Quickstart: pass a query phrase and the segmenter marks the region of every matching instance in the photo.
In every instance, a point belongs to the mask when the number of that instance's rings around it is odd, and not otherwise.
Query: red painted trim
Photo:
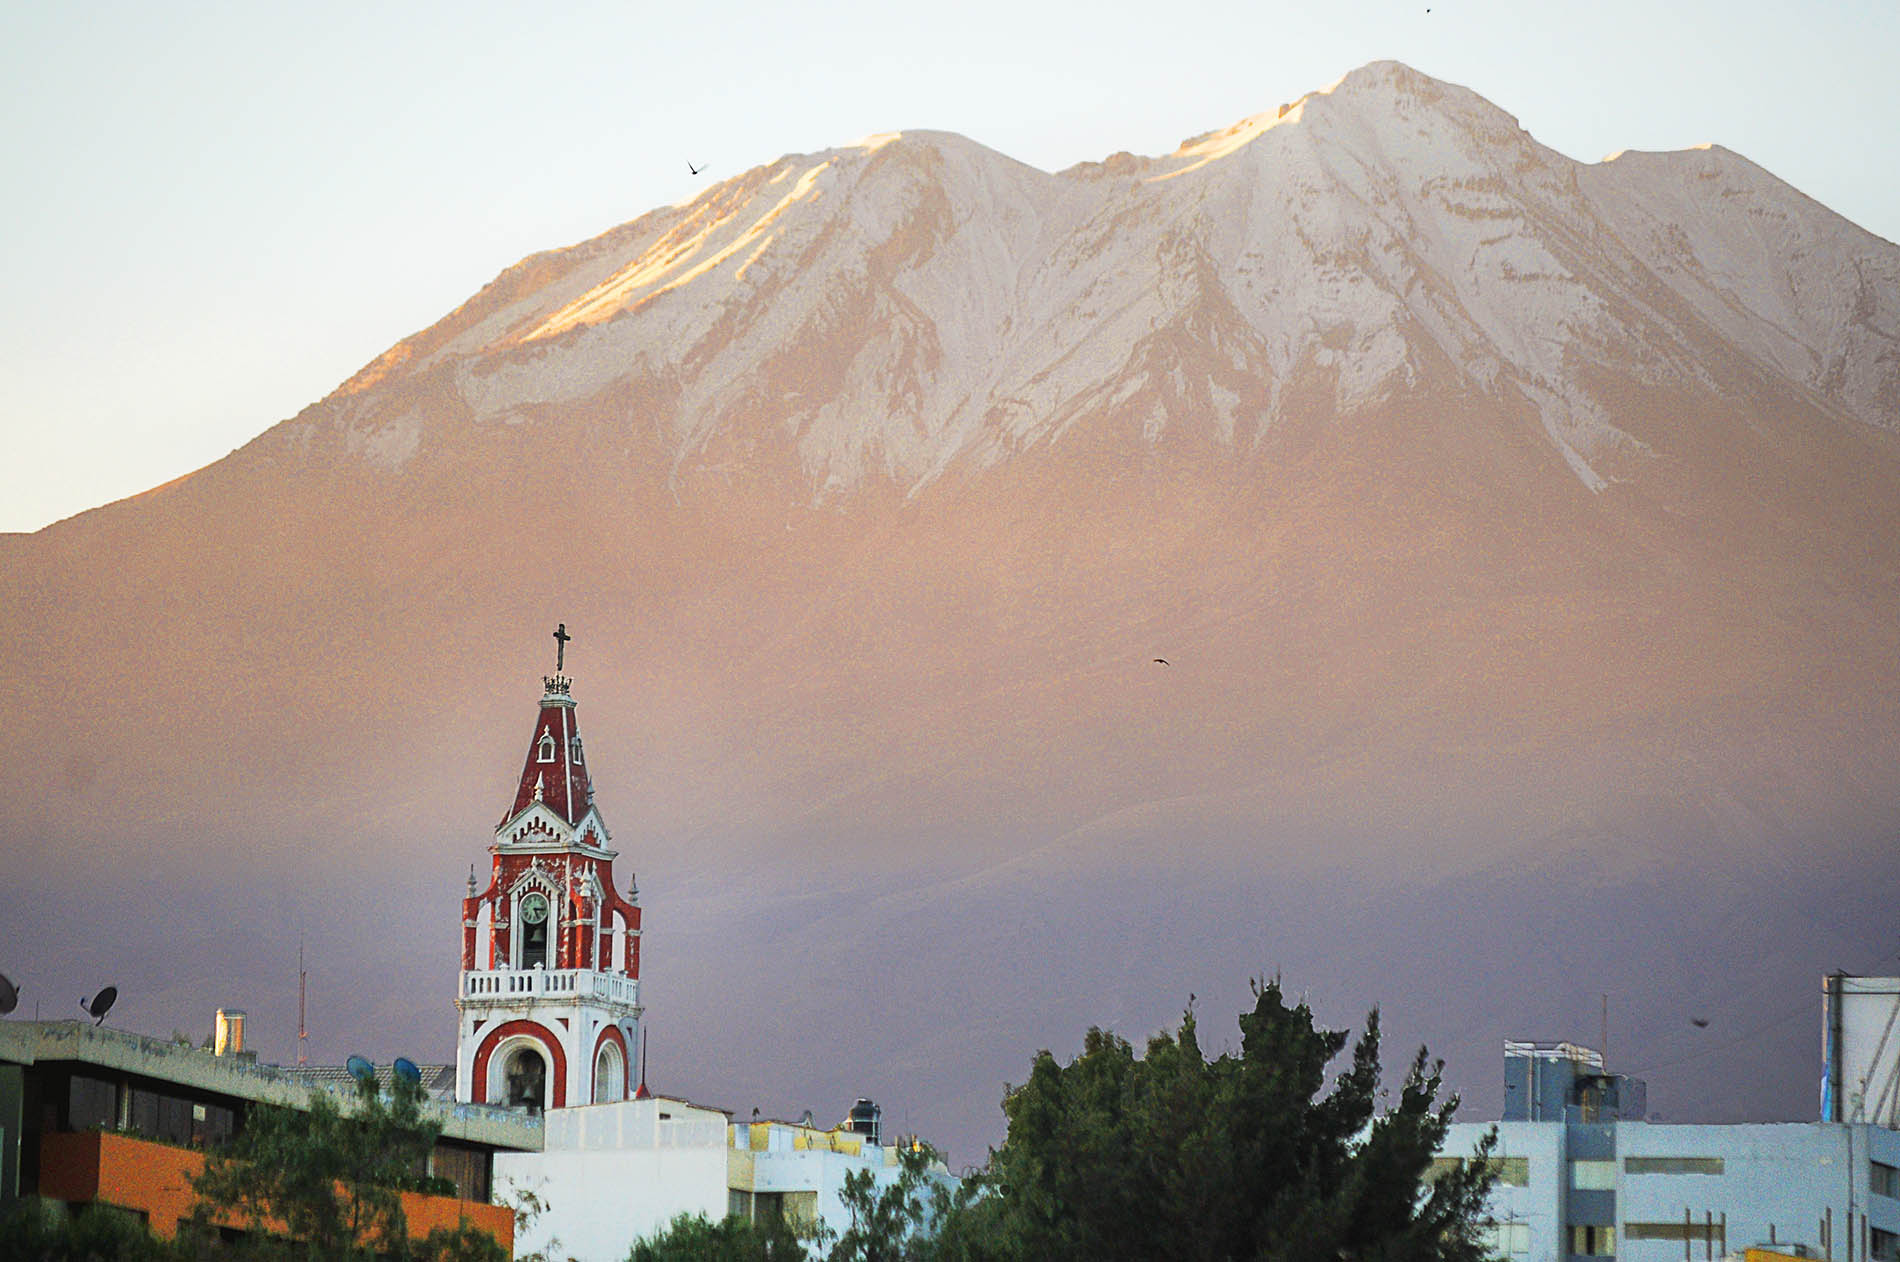
[[[470,896],[463,899],[463,934],[461,967],[465,971],[475,969],[475,964],[479,916],[482,901],[480,897]]]
[[[637,979],[639,975],[638,937],[633,933],[641,927],[641,908],[627,901],[614,886],[611,865],[602,864],[603,899],[600,912],[602,925],[608,923],[608,917],[615,912],[620,913],[626,923],[628,934],[628,963],[624,970],[627,975]],[[598,967],[607,967],[605,961]]]
[[[622,1099],[626,1099],[632,1074],[632,1067],[625,1038],[618,1025],[610,1025],[602,1031],[591,1054],[589,1073],[589,1095],[590,1103],[596,1085],[593,1076],[598,1064],[599,1053],[603,1045],[610,1042],[618,1046],[622,1059]]]
[[[471,1087],[472,1103],[487,1103],[487,1078],[489,1063],[495,1050],[501,1042],[518,1034],[533,1036],[548,1054],[552,1081],[550,1108],[564,1108],[567,1077],[565,1054],[557,1037],[542,1024],[520,1019],[501,1024],[483,1038],[476,1052],[473,1065]]]

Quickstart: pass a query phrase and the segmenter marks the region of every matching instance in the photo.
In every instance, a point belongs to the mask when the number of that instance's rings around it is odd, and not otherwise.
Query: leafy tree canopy
[[[179,1251],[153,1237],[142,1223],[126,1212],[103,1206],[88,1206],[69,1218],[62,1210],[29,1200],[16,1203],[0,1221],[0,1257],[13,1262],[165,1262],[182,1257]]]
[[[1155,1035],[1140,1058],[1123,1038],[1091,1028],[1080,1057],[1064,1066],[1045,1050],[1035,1058],[1028,1081],[1003,1101],[1009,1131],[982,1180],[989,1190],[941,1233],[939,1257],[1060,1259],[1373,1259],[1476,1262],[1486,1255],[1477,1238],[1491,1177],[1482,1162],[1470,1163],[1432,1182],[1426,1178],[1458,1101],[1440,1097],[1442,1064],[1416,1054],[1395,1103],[1380,1111],[1379,1022],[1374,1010],[1329,1091],[1326,1070],[1347,1045],[1348,1032],[1319,1029],[1304,1001],[1289,1008],[1277,981],[1256,985],[1254,1009],[1240,1016],[1241,1047],[1211,1060],[1203,1053],[1191,1007],[1176,1034]]]
[[[265,1106],[253,1109],[234,1141],[209,1156],[203,1173],[194,1178],[196,1226],[239,1223],[260,1236],[288,1237],[287,1250],[316,1260],[408,1255],[407,1225],[398,1193],[403,1190],[442,1192],[445,1182],[426,1177],[426,1160],[441,1128],[420,1113],[424,1092],[419,1084],[396,1077],[386,1098],[372,1078],[359,1081],[357,1109],[346,1116],[328,1096],[316,1092],[307,1111]],[[431,1240],[427,1251],[434,1256],[454,1256],[468,1241],[446,1237]]]
[[[649,1239],[636,1242],[629,1255],[629,1262],[795,1262],[808,1256],[798,1234],[785,1223],[755,1224],[733,1216],[715,1224],[703,1215],[682,1214],[674,1218],[665,1230]]]

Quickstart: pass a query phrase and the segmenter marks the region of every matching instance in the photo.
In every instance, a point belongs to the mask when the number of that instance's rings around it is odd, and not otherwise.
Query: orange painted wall
[[[96,1201],[145,1213],[152,1232],[163,1239],[174,1235],[181,1220],[189,1217],[195,1199],[189,1179],[203,1169],[203,1153],[115,1133],[47,1133],[41,1139],[40,1196],[78,1204]],[[410,1192],[400,1193],[411,1239],[420,1239],[436,1228],[453,1228],[465,1220],[494,1237],[512,1255],[514,1228],[513,1211],[506,1207]]]

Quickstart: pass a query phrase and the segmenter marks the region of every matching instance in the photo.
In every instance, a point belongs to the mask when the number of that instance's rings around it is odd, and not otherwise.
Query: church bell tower
[[[564,672],[565,624],[556,630],[557,672],[544,678],[538,714],[513,800],[494,833],[488,884],[479,891],[472,871],[463,908],[462,958],[458,998],[457,1099],[538,1110],[630,1099],[632,1055],[639,1045],[639,953],[641,913],[631,879],[625,897],[615,887],[610,834],[597,807],[577,725],[571,679]]]

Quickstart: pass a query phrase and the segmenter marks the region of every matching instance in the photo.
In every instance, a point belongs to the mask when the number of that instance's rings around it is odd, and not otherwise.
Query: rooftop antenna
[[[0,1017],[9,1014],[16,1008],[18,1000],[18,990],[12,981],[3,974],[0,974]]]
[[[84,999],[80,1000],[80,1008],[88,1015],[94,1017],[96,1025],[102,1025],[106,1015],[114,1004],[118,995],[117,987],[108,985],[102,989],[89,1000]]]
[[[346,1059],[346,1070],[351,1078],[360,1082],[367,1080],[373,1080],[375,1076],[375,1068],[373,1062],[362,1056],[353,1054]]]
[[[298,971],[299,977],[299,1024],[297,1048],[297,1064],[301,1067],[307,1065],[308,1060],[307,1053],[306,1005],[307,991],[306,985],[307,977],[304,966],[304,948],[303,937],[300,930]]]
[[[422,1077],[418,1066],[408,1058],[398,1056],[393,1063],[393,1071],[396,1077],[412,1083],[420,1083]]]
[[[1609,1029],[1607,992],[1600,994],[1601,1002],[1601,1035],[1600,1046],[1605,1072],[1608,1073],[1609,1055]]]

